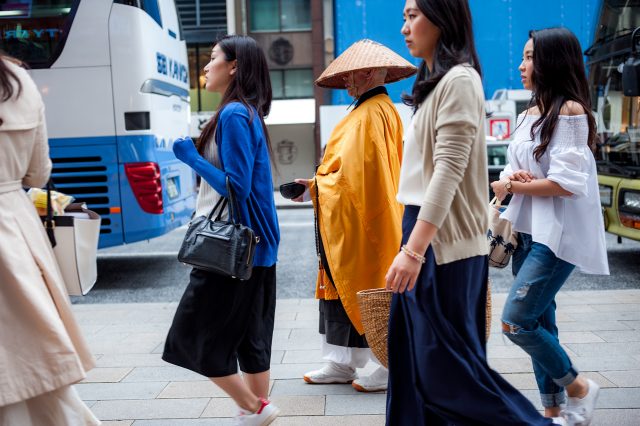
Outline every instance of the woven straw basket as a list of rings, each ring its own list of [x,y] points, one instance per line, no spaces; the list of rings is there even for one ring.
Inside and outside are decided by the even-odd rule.
[[[392,293],[391,291],[384,289],[370,289],[357,292],[357,297],[366,338],[370,348],[374,354],[384,367],[388,369],[388,326]],[[485,338],[488,340],[490,335],[492,312],[491,283],[489,279],[487,285]]]
[[[388,339],[388,325],[392,292],[385,289],[369,289],[357,292],[357,297],[366,338],[370,348],[375,355],[385,368],[388,366],[388,351],[387,347]]]

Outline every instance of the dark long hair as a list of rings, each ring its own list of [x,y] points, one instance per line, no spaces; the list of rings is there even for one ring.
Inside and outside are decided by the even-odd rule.
[[[459,64],[468,63],[482,76],[481,68],[474,42],[471,14],[467,0],[416,0],[416,4],[422,13],[436,26],[440,29],[441,35],[436,45],[432,70],[428,69],[424,60],[421,64],[410,95],[403,94],[403,102],[416,110],[438,83],[451,68]]]
[[[22,88],[20,81],[13,71],[10,69],[5,61],[8,61],[18,63],[18,61],[4,55],[0,52],[0,102],[8,101],[13,95],[19,96],[21,92]],[[16,88],[12,83],[12,81],[16,83],[17,87],[17,93]]]
[[[245,105],[249,111],[250,121],[254,119],[253,106],[257,112],[262,125],[270,156],[273,163],[273,152],[270,139],[264,121],[264,117],[269,114],[272,98],[272,90],[267,61],[263,51],[253,38],[247,36],[233,35],[227,35],[217,40],[213,47],[219,46],[225,57],[226,61],[230,62],[236,60],[236,72],[223,96],[217,112],[206,125],[202,132],[197,145],[198,151],[203,155],[207,145],[211,141],[218,123],[218,117],[225,106],[232,102],[239,102]]]
[[[550,28],[537,31],[531,31],[530,36],[533,41],[533,68],[532,79],[534,95],[532,100],[541,112],[540,118],[535,121],[531,128],[530,138],[534,140],[536,132],[540,132],[540,143],[534,150],[534,155],[537,161],[546,151],[557,125],[561,109],[567,101],[573,101],[581,105],[586,114],[589,128],[588,137],[588,145],[594,151],[597,142],[596,123],[591,111],[590,95],[582,51],[578,39],[570,30],[563,28]]]

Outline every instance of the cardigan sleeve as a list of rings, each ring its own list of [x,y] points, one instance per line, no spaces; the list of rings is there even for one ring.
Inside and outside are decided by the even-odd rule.
[[[433,176],[427,187],[418,218],[428,222],[440,228],[449,212],[455,194],[468,166],[472,146],[476,139],[477,132],[482,130],[479,126],[481,122],[482,106],[483,100],[476,99],[474,83],[470,76],[460,75],[446,81],[442,81],[445,85],[437,100],[435,126],[435,146],[432,160],[434,169]]]

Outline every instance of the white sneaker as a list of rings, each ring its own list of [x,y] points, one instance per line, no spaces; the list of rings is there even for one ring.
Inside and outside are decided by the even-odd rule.
[[[359,378],[353,381],[352,385],[357,391],[362,392],[371,392],[386,391],[388,382],[388,370],[381,366],[370,375],[365,377]]]
[[[354,368],[344,365],[331,362],[319,370],[310,371],[303,376],[304,381],[311,384],[332,384],[336,383],[341,384],[347,384],[352,382],[358,377]]]
[[[270,424],[278,417],[280,410],[268,400],[261,398],[261,406],[255,413],[251,413],[245,410],[241,409],[239,414],[234,419],[234,424],[238,426],[266,426]]]
[[[588,386],[588,392],[583,398],[571,397],[568,398],[566,409],[567,414],[571,414],[576,420],[572,425],[579,426],[589,426],[591,422],[594,412],[596,403],[600,389],[597,383],[590,379],[587,379]]]
[[[562,417],[553,417],[552,419],[552,423],[555,424],[559,425],[568,426],[568,424],[566,420]]]

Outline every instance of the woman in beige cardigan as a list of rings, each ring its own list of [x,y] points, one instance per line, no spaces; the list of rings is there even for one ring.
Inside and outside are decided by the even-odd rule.
[[[95,425],[100,423],[92,414],[70,385],[83,379],[87,370],[94,366],[94,361],[73,317],[63,281],[46,234],[34,207],[22,187],[41,187],[47,182],[51,170],[44,116],[44,106],[38,90],[26,71],[5,57],[0,57],[0,426],[68,426]]]
[[[474,44],[470,10],[466,0],[406,0],[402,33],[411,55],[423,59],[411,95],[405,99],[414,107],[414,117],[406,132],[398,199],[405,207],[403,221],[403,245],[387,273],[387,288],[394,290],[389,325],[389,381],[387,399],[387,425],[484,425],[539,426],[552,424],[552,420],[542,417],[531,403],[487,364],[485,342],[485,311],[488,271],[488,245],[486,237],[488,226],[488,181],[486,148],[484,130],[484,99],[479,63]]]

